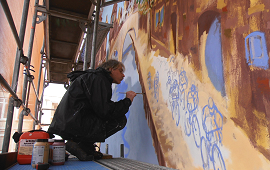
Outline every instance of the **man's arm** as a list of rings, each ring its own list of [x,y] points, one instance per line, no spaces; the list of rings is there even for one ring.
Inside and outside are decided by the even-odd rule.
[[[129,98],[131,101],[132,102],[134,98],[137,94],[133,91],[129,91],[127,92],[126,93],[126,98]]]
[[[91,106],[93,114],[94,114],[102,119],[110,119],[124,116],[128,111],[130,106],[133,99],[136,95],[136,93],[131,91],[126,93],[126,98],[117,102],[115,102],[111,101],[112,94],[111,85],[107,80],[100,77],[96,77],[90,82],[85,82],[86,94],[87,97]],[[90,84],[91,82],[91,87],[86,85]]]

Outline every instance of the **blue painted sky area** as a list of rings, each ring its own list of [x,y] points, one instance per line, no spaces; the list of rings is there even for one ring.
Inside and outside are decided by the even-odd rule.
[[[113,5],[110,5],[103,8],[102,18],[102,22],[104,22],[105,24],[106,20],[106,16],[108,20],[109,25],[111,22],[111,16],[113,8]],[[124,2],[121,2],[117,3],[117,16],[113,16],[116,18],[118,17],[119,9],[120,8],[124,9]],[[106,51],[108,51],[109,45],[109,33],[111,32],[108,32],[107,37],[106,47]]]
[[[124,129],[106,139],[104,143],[101,143],[101,151],[105,153],[105,148],[107,143],[109,146],[109,154],[113,155],[113,157],[120,157],[120,145],[124,143],[124,157],[127,158],[144,162],[158,165],[157,157],[153,146],[152,141],[151,133],[146,120],[145,115],[144,109],[143,98],[142,94],[138,94],[134,99],[131,106],[130,105],[129,111],[126,115],[127,119],[127,124]],[[131,36],[127,35],[123,45],[123,59],[122,61],[126,67],[124,80],[119,85],[115,85],[113,89],[113,95],[112,100],[117,101],[124,98],[126,94],[121,94],[118,92],[125,92],[131,90],[137,92],[142,92],[141,86],[139,80],[139,76],[136,65],[135,58],[135,52],[132,46],[130,37]]]
[[[221,45],[221,41],[220,22],[216,19],[215,19],[211,26],[207,37],[205,51],[205,62],[207,67],[208,73],[208,75],[211,81],[216,89],[217,90],[221,92],[222,96],[225,96],[225,90],[223,72],[222,50]]]
[[[103,8],[102,18],[102,22],[106,22],[106,17],[107,15],[108,23],[111,23],[111,17],[113,6],[114,5],[110,5]],[[118,2],[117,5],[117,16],[114,17],[118,17],[119,9],[120,8],[124,9],[124,2]]]

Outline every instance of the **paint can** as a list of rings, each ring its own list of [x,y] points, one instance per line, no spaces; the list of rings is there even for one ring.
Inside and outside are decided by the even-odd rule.
[[[51,146],[54,142],[54,139],[48,139],[49,147],[49,159],[48,161],[51,165],[52,162],[52,158],[51,160],[52,156]]]
[[[36,139],[36,141],[34,145],[33,146],[32,155],[31,164],[33,168],[36,168],[36,165],[39,163],[44,164],[48,164],[49,154],[49,146],[48,139]]]
[[[51,159],[51,164],[54,165],[63,165],[65,162],[65,144],[64,140],[55,139],[53,144],[50,147],[51,155],[50,153]]]
[[[33,146],[35,143],[37,138],[38,139],[47,139],[49,138],[49,134],[44,131],[40,130],[35,130],[31,131],[25,132],[20,136],[18,148],[17,162],[20,164],[31,164],[32,152]]]

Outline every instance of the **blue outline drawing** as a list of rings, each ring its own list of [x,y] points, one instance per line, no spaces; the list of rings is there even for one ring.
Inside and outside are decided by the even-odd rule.
[[[245,39],[245,43],[246,59],[249,66],[254,66],[259,67],[264,69],[268,69],[269,67],[268,60],[269,60],[266,43],[265,36],[264,32],[256,31],[248,35]]]
[[[202,125],[204,130],[206,134],[206,137],[203,136],[201,139],[201,154],[203,165],[204,170],[209,170],[210,168],[210,162],[212,162],[214,170],[226,170],[226,168],[224,160],[220,150],[218,146],[222,144],[223,134],[222,136],[223,121],[223,117],[222,115],[217,108],[211,96],[208,100],[208,105],[206,105],[203,109]]]
[[[180,95],[180,90],[178,78],[179,78],[179,71],[174,71],[174,72],[170,69],[167,73],[168,77],[167,84],[166,82],[166,87],[169,88],[169,101],[171,109],[172,115],[172,119],[176,121],[176,125],[178,126],[180,121],[180,107],[179,103]]]
[[[180,117],[179,102],[178,103],[179,99],[179,94],[180,94],[178,82],[175,78],[173,81],[173,82],[170,87],[169,92],[169,99],[172,112],[172,116],[173,120],[175,119],[177,127],[179,125]]]
[[[159,72],[157,71],[155,76],[154,79],[154,97],[157,101],[158,103],[159,95]]]
[[[149,70],[148,75],[147,82],[149,87],[149,91],[152,87],[151,85],[151,81],[152,75],[151,77],[151,72]]]
[[[170,59],[170,64],[172,62],[173,64],[175,60],[175,56],[172,56]]]
[[[200,131],[199,122],[197,116],[197,110],[199,102],[198,93],[198,91],[195,85],[193,84],[192,84],[188,93],[187,98],[187,110],[189,110],[185,112],[185,127],[184,125],[185,134],[188,136],[192,135],[191,134],[191,129],[192,129],[194,141],[198,149],[200,147],[201,139],[201,135]]]
[[[183,111],[185,108],[185,92],[188,86],[188,78],[187,78],[185,70],[182,68],[181,67],[181,72],[179,76],[179,80],[180,96],[180,106],[181,104]]]

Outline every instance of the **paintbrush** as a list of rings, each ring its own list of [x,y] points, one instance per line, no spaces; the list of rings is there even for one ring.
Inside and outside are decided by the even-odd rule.
[[[118,93],[125,94],[126,94],[126,92],[120,92]],[[138,94],[146,94],[144,93],[135,93]]]

